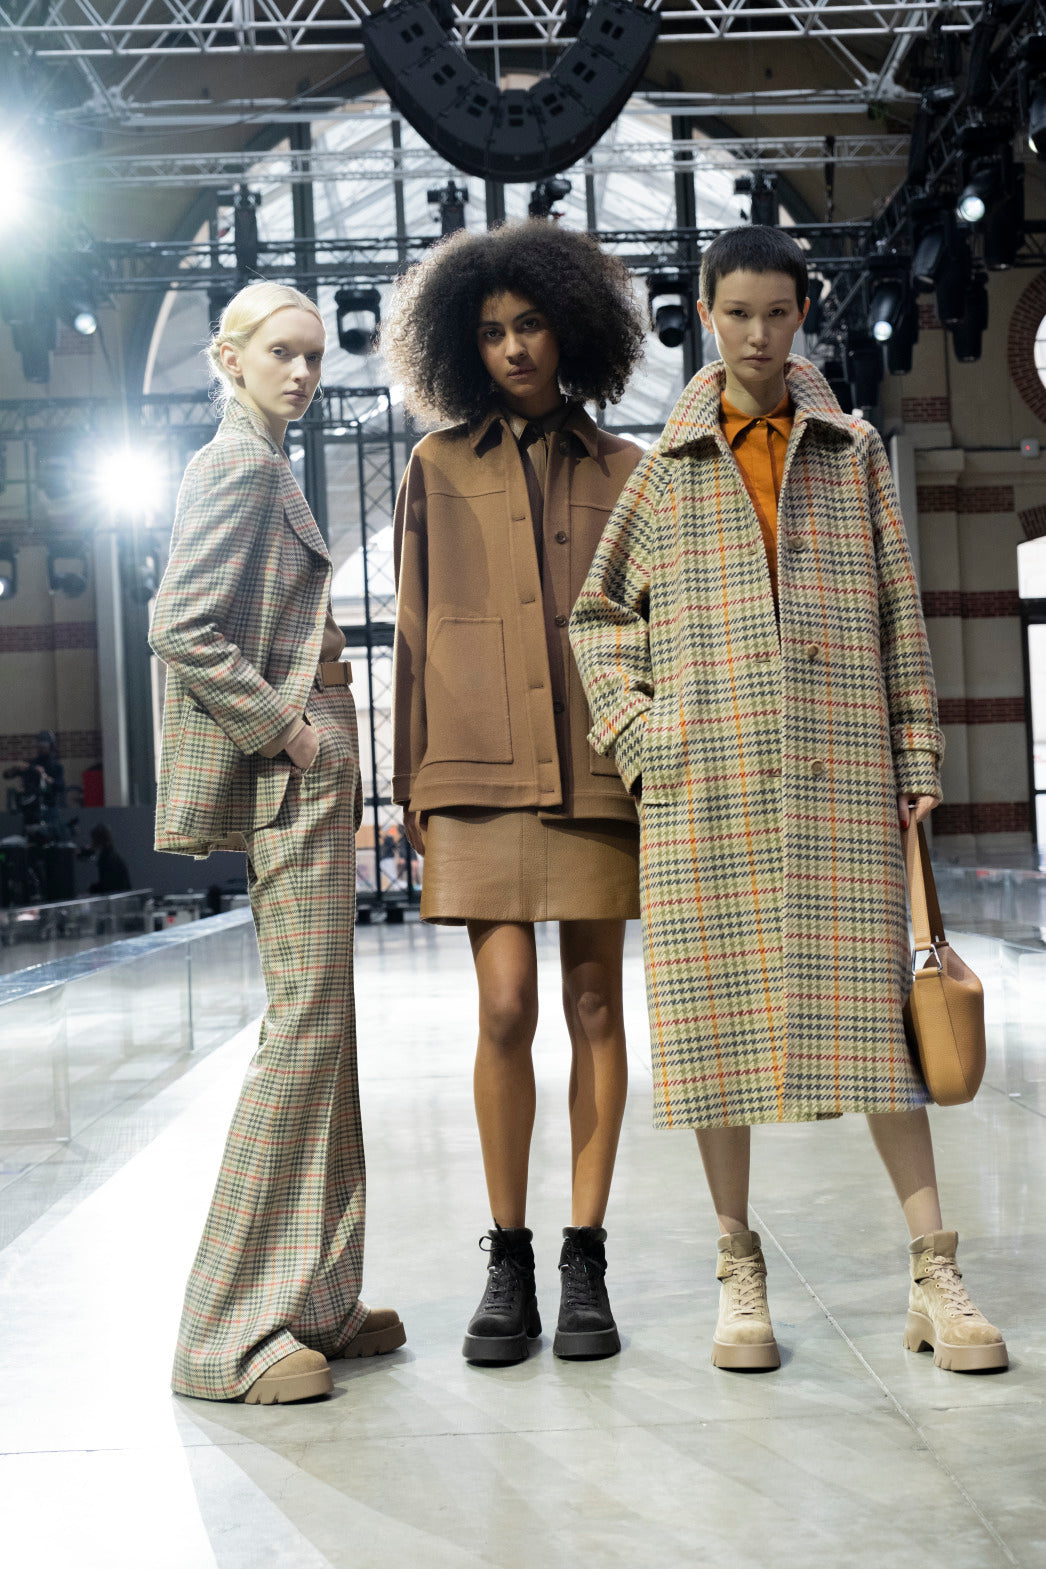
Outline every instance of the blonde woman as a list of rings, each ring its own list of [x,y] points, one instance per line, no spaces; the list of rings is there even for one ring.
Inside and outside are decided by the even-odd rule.
[[[292,287],[257,281],[235,295],[207,349],[224,415],[214,439],[190,460],[179,495],[170,559],[156,602],[150,643],[168,669],[157,809],[157,849],[201,857],[216,849],[244,850],[268,1003],[261,1034],[229,1131],[212,1203],[186,1291],[173,1373],[174,1391],[203,1398],[272,1405],[322,1396],[333,1388],[328,1359],[382,1353],[404,1344],[404,1328],[392,1310],[370,1310],[359,1300],[364,1235],[365,1181],[356,1069],[352,964],[354,920],[354,834],[362,814],[356,721],[343,638],[330,612],[331,561],[282,448],[288,422],[305,414],[317,390],[326,339],[316,304]]]

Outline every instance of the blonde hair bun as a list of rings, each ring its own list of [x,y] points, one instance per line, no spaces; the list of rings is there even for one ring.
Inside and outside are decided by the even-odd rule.
[[[258,279],[239,290],[222,312],[217,328],[212,334],[204,351],[214,377],[219,383],[219,402],[224,403],[233,394],[234,385],[221,359],[221,347],[226,343],[241,352],[259,327],[276,312],[284,308],[295,307],[312,312],[322,324],[322,317],[316,303],[306,295],[290,285]]]

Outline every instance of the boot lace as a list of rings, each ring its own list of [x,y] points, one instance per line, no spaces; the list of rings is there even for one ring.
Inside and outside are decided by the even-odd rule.
[[[571,1309],[597,1306],[599,1301],[599,1283],[602,1278],[602,1272],[594,1260],[589,1260],[581,1250],[575,1247],[568,1247],[559,1265],[562,1278],[562,1304]]]
[[[925,1280],[932,1280],[938,1287],[945,1306],[953,1314],[972,1317],[982,1317],[962,1283],[961,1273],[955,1263],[949,1258],[940,1256],[932,1256],[927,1262]]]
[[[729,1278],[734,1299],[734,1310],[736,1314],[750,1316],[763,1316],[765,1298],[764,1275],[762,1270],[754,1259],[743,1259],[736,1262]]]
[[[479,1242],[480,1249],[490,1255],[488,1266],[488,1281],[485,1294],[485,1301],[488,1306],[497,1308],[510,1306],[518,1283],[522,1278],[522,1271],[513,1258],[499,1242],[488,1237],[482,1237]]]

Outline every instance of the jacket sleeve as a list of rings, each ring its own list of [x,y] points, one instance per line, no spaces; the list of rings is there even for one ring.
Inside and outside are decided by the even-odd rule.
[[[870,430],[864,480],[873,532],[878,578],[881,662],[888,707],[897,792],[941,798],[940,767],[945,742],[939,724],[935,685],[918,589],[888,458],[877,431]]]
[[[653,481],[657,457],[652,454],[641,460],[631,475],[606,526],[570,620],[570,639],[589,705],[593,725],[588,740],[600,755],[613,755],[623,781],[631,791],[641,773],[643,736],[654,691],[649,633],[650,546],[656,536],[657,512]]]
[[[268,547],[273,513],[278,506],[279,471],[276,462],[232,442],[213,442],[200,453],[187,472],[179,497],[170,558],[156,600],[149,642],[160,659],[176,670],[191,694],[241,752],[251,754],[270,747],[300,716],[242,653],[229,634],[241,596],[250,593],[259,569],[258,555]]]
[[[427,722],[425,698],[425,669],[427,649],[428,564],[427,557],[427,510],[422,460],[415,451],[411,457],[398,492],[394,523],[394,559],[397,599],[393,662],[393,801],[408,806],[416,774],[424,758],[427,742]]]

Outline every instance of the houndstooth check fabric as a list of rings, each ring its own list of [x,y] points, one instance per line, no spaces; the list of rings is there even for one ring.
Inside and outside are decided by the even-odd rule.
[[[890,1111],[925,1103],[926,1091],[908,1053],[900,1016],[909,981],[906,906],[896,804],[898,791],[938,796],[943,743],[919,599],[886,453],[873,427],[843,413],[814,366],[793,356],[785,373],[797,414],[785,462],[778,517],[779,628],[758,520],[718,423],[725,368],[717,361],[686,388],[656,449],[639,464],[608,524],[571,621],[571,640],[593,714],[592,745],[614,757],[628,786],[641,779],[641,899],[657,1125],[702,1127],[819,1119],[848,1111]]]
[[[235,1399],[276,1362],[304,1345],[333,1356],[357,1330],[367,1310],[359,1304],[364,1243],[365,1169],[357,1082],[353,984],[356,786],[359,775],[355,715],[350,689],[341,686],[314,695],[308,709],[320,750],[309,770],[292,774],[277,820],[247,836],[250,892],[268,998],[258,1049],[250,1065],[230,1127],[214,1194],[185,1295],[172,1378],[176,1392],[211,1399]]]
[[[156,849],[205,856],[214,842],[274,820],[292,769],[287,759],[262,757],[259,752],[303,712],[319,659],[331,580],[331,561],[287,459],[259,418],[233,397],[214,439],[190,459],[179,494],[169,562],[155,604],[149,642],[168,668],[158,786]]]

